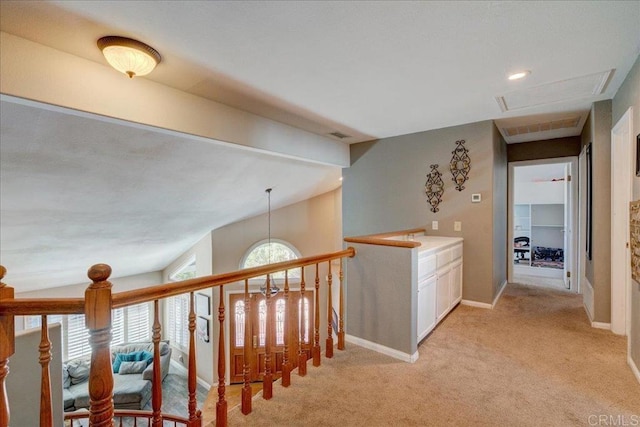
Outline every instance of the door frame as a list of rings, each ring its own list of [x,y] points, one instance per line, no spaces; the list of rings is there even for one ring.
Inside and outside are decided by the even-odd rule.
[[[569,291],[576,293],[581,292],[578,270],[578,263],[577,259],[578,247],[578,195],[579,173],[578,160],[578,156],[570,156],[565,157],[509,162],[508,167],[508,243],[507,258],[508,274],[507,278],[509,283],[513,283],[513,272],[514,226],[514,202],[515,198],[514,189],[514,171],[516,167],[548,164],[567,163],[571,164],[571,174],[572,178],[569,184],[569,200],[565,200],[565,206],[568,205],[571,212],[569,216],[571,220],[569,224],[565,224],[565,232],[570,233],[570,243],[569,254],[565,258],[566,269],[571,272],[571,278]]]
[[[633,107],[629,107],[611,130],[611,283],[611,332],[620,335],[629,335],[631,321],[630,317],[631,309],[631,273],[629,239],[629,204],[633,199],[633,169],[636,157],[633,141]]]

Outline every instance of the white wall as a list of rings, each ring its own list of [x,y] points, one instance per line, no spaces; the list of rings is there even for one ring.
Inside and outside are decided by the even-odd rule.
[[[91,283],[87,278],[87,282],[28,292],[16,293],[14,298],[84,298],[85,291]],[[162,283],[162,276],[161,272],[158,271],[111,279],[112,293],[120,292],[142,288]],[[24,316],[16,316],[15,321],[16,332],[24,329]]]
[[[514,197],[515,204],[564,204],[564,181],[559,181],[555,182],[516,182]]]
[[[199,277],[207,276],[212,274],[212,250],[211,233],[206,233],[197,243],[171,263],[162,271],[162,279],[164,283],[169,282],[169,277],[180,268],[194,255],[196,259],[196,276]],[[213,384],[214,380],[214,373],[212,361],[214,352],[214,344],[215,340],[210,337],[209,344],[196,339],[196,351],[197,375],[200,379],[209,384]],[[184,367],[188,367],[188,352],[177,348],[173,346],[172,358]],[[198,292],[207,295],[211,296],[213,292],[209,289],[198,291]],[[211,313],[217,312],[211,306]],[[210,325],[210,328],[215,328],[215,325]],[[217,318],[212,315],[212,320]],[[164,339],[169,339],[165,335]]]

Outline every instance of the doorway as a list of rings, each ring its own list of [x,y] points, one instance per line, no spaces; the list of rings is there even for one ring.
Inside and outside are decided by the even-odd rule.
[[[572,232],[577,221],[577,204],[573,197],[578,195],[575,190],[576,180],[573,176],[577,170],[577,158],[565,158],[509,163],[509,253],[511,258],[508,270],[508,278],[510,282],[561,289],[579,292],[579,285],[571,273],[575,271],[576,235]]]
[[[300,342],[307,355],[307,359],[311,359],[312,328],[314,324],[313,291],[305,291],[304,300],[299,290],[291,290],[289,295],[290,299],[290,313],[286,313],[286,304],[283,292],[271,297],[271,318],[275,320],[275,327],[271,339],[271,370],[274,380],[281,377],[285,342],[285,316],[290,324],[289,351],[289,359],[293,368],[297,367],[297,362]],[[266,318],[267,308],[265,296],[260,293],[251,293],[249,300],[249,334],[251,341],[249,345],[251,382],[263,381],[265,368],[266,328]],[[230,384],[243,382],[245,331],[245,305],[244,294],[229,294],[230,318]],[[304,319],[304,325],[301,325],[301,319]]]

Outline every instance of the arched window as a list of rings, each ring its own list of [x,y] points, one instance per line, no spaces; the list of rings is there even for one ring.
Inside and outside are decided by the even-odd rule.
[[[240,266],[241,269],[256,267],[280,262],[294,260],[300,258],[300,252],[292,245],[284,241],[275,239],[271,239],[270,245],[267,239],[256,243],[248,250],[243,259]],[[300,268],[289,270],[288,275],[289,279],[300,279]],[[272,274],[272,279],[284,280],[285,275],[283,271]],[[267,277],[261,276],[251,280],[259,280],[264,281]]]

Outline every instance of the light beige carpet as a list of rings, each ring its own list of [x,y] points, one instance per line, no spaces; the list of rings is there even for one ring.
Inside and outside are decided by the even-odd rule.
[[[609,415],[626,422],[640,422],[640,386],[626,363],[626,340],[607,331],[590,328],[582,303],[582,297],[558,291],[509,284],[495,310],[458,306],[419,347],[420,359],[411,365],[350,344],[345,351],[336,351],[333,360],[323,358],[321,367],[315,368],[309,364],[308,375],[302,378],[292,374],[292,386],[286,389],[275,383],[273,400],[266,401],[259,395],[253,400],[253,413],[244,417],[237,407],[229,413],[229,426],[470,426],[593,426],[594,416]]]

